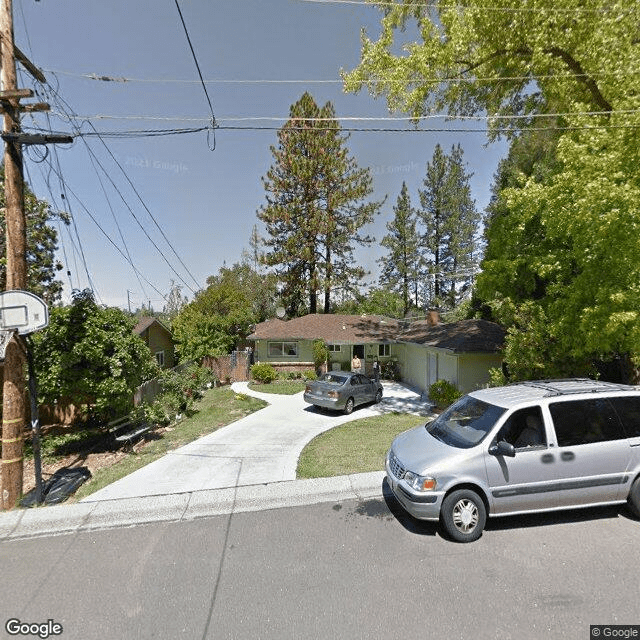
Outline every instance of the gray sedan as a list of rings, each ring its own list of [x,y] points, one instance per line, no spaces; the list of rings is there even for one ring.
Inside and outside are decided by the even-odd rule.
[[[332,371],[322,375],[318,380],[308,383],[304,393],[304,400],[314,406],[337,410],[343,410],[345,414],[350,414],[355,406],[371,402],[380,402],[383,394],[383,388],[380,382],[375,381],[359,373],[349,372]]]

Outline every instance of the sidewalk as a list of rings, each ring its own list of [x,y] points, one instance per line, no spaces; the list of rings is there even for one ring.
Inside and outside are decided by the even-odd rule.
[[[145,522],[184,520],[220,514],[353,499],[364,499],[381,495],[384,471],[331,478],[296,480],[297,461],[305,445],[320,433],[348,421],[392,411],[429,415],[428,406],[417,393],[402,384],[384,382],[384,399],[380,404],[361,407],[349,416],[321,412],[305,403],[301,393],[291,396],[267,394],[250,391],[247,383],[233,383],[233,391],[258,397],[270,403],[267,407],[178,449],[87,497],[79,503],[26,510],[16,510],[0,515],[0,540],[130,525]]]

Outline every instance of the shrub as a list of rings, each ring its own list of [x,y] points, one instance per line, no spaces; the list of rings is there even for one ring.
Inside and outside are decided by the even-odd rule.
[[[503,386],[507,384],[507,380],[501,368],[489,368],[489,387]]]
[[[277,373],[273,366],[267,363],[259,363],[251,366],[251,374],[254,379],[258,382],[266,384],[273,382],[277,377]]]
[[[329,351],[327,345],[324,340],[318,340],[313,341],[314,366],[315,364],[316,369],[320,368],[328,359],[329,355]]]
[[[381,377],[386,380],[400,381],[401,378],[399,368],[397,362],[393,361],[386,361],[381,363],[380,368]]]
[[[462,394],[455,385],[445,380],[439,380],[429,387],[429,397],[438,407],[443,408],[448,406],[461,396]]]
[[[304,371],[303,376],[306,380],[308,380],[312,381],[317,379],[316,371],[312,370],[308,370]]]

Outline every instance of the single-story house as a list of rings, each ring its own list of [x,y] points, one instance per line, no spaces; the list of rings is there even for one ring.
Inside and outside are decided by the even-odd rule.
[[[468,392],[487,383],[489,379],[489,368],[501,366],[504,331],[497,324],[482,320],[465,320],[449,323],[440,323],[437,314],[430,314],[428,319],[411,323],[373,315],[351,315],[311,314],[289,320],[272,319],[258,324],[248,339],[255,343],[254,361],[271,363],[279,371],[301,371],[314,368],[313,357],[313,340],[323,339],[329,347],[329,369],[350,370],[352,357],[357,354],[364,363],[365,373],[372,375],[374,361],[378,360],[382,366],[387,362],[393,362],[399,372],[401,380],[425,392],[434,381],[444,379],[454,384],[463,392]]]
[[[393,358],[392,349],[401,328],[399,321],[379,316],[367,315],[309,314],[305,316],[288,320],[273,319],[257,324],[254,331],[247,339],[254,342],[254,361],[271,363],[276,369],[283,371],[302,371],[314,368],[313,342],[318,339],[324,340],[329,350],[329,369],[350,370],[352,357],[357,354],[364,365],[365,372],[371,374],[373,370],[373,363],[376,358],[382,363]]]
[[[140,336],[155,357],[159,365],[164,368],[172,368],[176,366],[175,347],[175,342],[171,332],[161,321],[153,317],[150,316],[141,318],[133,330],[136,334]]]

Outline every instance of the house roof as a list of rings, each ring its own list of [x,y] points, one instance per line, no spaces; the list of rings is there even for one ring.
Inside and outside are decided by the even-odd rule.
[[[478,352],[483,353],[492,353],[501,351],[504,345],[505,333],[504,329],[495,323],[484,320],[474,319],[469,319],[450,323],[439,324],[434,326],[425,321],[419,321],[415,322],[398,336],[398,341],[416,343],[449,350],[458,353]]]
[[[268,340],[323,339],[328,343],[357,343],[410,342],[449,350],[458,353],[494,353],[502,350],[505,336],[504,330],[498,325],[489,321],[472,319],[434,325],[428,320],[414,322],[406,329],[400,321],[380,316],[368,316],[325,314],[311,314],[289,320],[273,319],[257,324],[253,333],[248,336],[249,340],[270,339]]]
[[[145,316],[140,319],[134,328],[133,332],[140,335],[151,326],[155,323],[163,330],[171,335],[171,332],[161,321],[154,317],[150,316]]]
[[[257,324],[253,333],[248,336],[248,340],[273,339],[324,339],[328,344],[339,343],[370,343],[391,342],[395,341],[400,330],[399,321],[379,316],[363,315],[309,314],[305,316],[288,320],[273,319]]]

